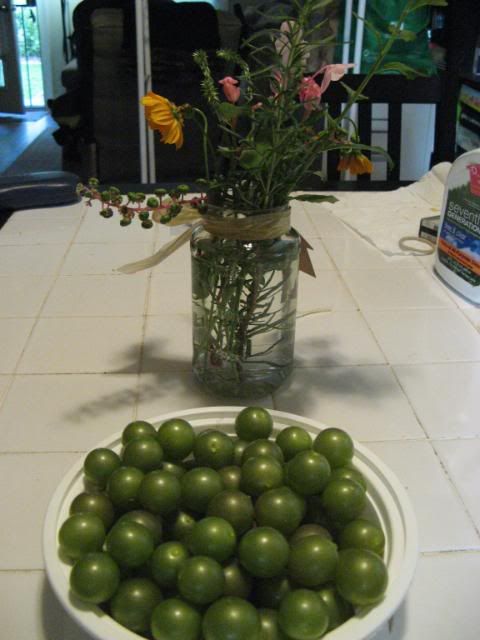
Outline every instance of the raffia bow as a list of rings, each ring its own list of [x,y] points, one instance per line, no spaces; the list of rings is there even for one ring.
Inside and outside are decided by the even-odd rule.
[[[206,231],[217,237],[245,241],[250,241],[274,239],[289,231],[291,227],[289,210],[284,210],[247,217],[239,218],[226,216],[222,217],[205,213],[200,213],[197,209],[190,207],[183,207],[182,211],[165,226],[189,225],[188,229],[171,241],[162,246],[160,250],[148,258],[121,266],[117,270],[126,274],[130,274],[156,266],[190,240],[194,230],[202,225]],[[299,270],[315,278],[315,272],[308,251],[313,248],[300,234],[300,249]],[[159,222],[154,213],[153,220]]]

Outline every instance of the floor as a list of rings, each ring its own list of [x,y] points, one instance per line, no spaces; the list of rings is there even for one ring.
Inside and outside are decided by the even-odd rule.
[[[0,175],[13,175],[38,171],[61,170],[61,149],[52,138],[51,133],[58,127],[48,113],[36,111],[29,117],[28,111],[25,118],[10,117],[0,114]]]

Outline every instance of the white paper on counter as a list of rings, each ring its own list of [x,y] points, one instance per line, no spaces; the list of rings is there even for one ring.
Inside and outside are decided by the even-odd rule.
[[[415,250],[400,249],[399,242],[402,238],[410,236],[417,237],[422,217],[440,215],[445,185],[451,165],[448,161],[436,165],[418,181],[406,187],[402,187],[394,191],[380,192],[352,192],[347,199],[328,206],[329,212],[387,256],[416,254]]]

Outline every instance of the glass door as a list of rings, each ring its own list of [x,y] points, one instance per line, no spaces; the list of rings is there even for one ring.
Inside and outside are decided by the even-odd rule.
[[[45,106],[40,41],[37,12],[36,0],[12,0],[15,9],[17,40],[24,102],[24,106],[28,109],[33,108],[41,108]]]
[[[24,113],[22,89],[16,32],[15,17],[15,8],[14,3],[10,0],[0,0],[0,112],[17,113]]]

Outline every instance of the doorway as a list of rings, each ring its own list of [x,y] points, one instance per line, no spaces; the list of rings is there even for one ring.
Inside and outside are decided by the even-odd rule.
[[[36,0],[14,0],[15,14],[15,22],[17,37],[20,69],[24,109],[45,108],[45,95],[44,91],[39,29]]]
[[[15,114],[24,114],[26,110],[39,109],[45,109],[45,101],[42,66],[40,48],[40,35],[38,25],[36,0],[0,0],[0,112]]]

